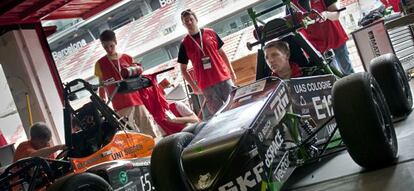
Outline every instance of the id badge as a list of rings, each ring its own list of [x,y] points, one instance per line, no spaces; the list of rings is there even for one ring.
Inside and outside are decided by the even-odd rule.
[[[212,67],[210,57],[206,56],[204,57],[202,57],[201,62],[202,60],[203,68],[203,69],[207,70],[205,69],[210,69]]]

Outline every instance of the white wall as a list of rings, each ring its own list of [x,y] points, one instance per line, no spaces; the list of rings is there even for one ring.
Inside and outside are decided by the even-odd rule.
[[[29,116],[27,111],[25,95],[27,93],[30,97],[33,121],[43,121],[50,125],[53,134],[52,141],[55,144],[62,143],[64,139],[63,120],[63,108],[53,79],[36,32],[35,30],[28,30],[15,30],[7,33],[0,37],[0,60],[14,100],[24,127],[27,133],[30,127]]]
[[[11,93],[6,78],[3,71],[1,61],[0,63],[0,120],[0,130],[3,134],[9,144],[14,143],[16,147],[20,142],[28,140],[26,134],[24,131],[21,120]]]

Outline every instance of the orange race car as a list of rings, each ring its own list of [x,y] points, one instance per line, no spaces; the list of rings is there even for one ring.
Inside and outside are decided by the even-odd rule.
[[[64,94],[64,109],[65,139],[66,145],[69,149],[59,154],[56,160],[45,159],[37,157],[22,159],[6,168],[0,176],[0,190],[57,190],[61,191],[78,190],[128,190],[141,191],[153,190],[149,171],[150,159],[155,143],[152,137],[133,131],[125,119],[117,115],[94,91],[100,86],[90,84],[84,80],[78,79],[65,85]],[[134,91],[151,86],[151,80],[142,76],[135,77],[111,83],[118,86],[117,91],[121,93]],[[76,97],[85,93],[90,95],[88,102],[78,109],[73,108]]]

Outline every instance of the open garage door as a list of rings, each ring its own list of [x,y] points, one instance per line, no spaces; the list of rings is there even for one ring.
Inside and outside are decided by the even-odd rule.
[[[59,144],[63,142],[63,137],[62,90],[62,84],[46,40],[47,35],[54,32],[53,27],[44,29],[39,22],[46,20],[74,18],[79,18],[86,19],[96,14],[121,1],[122,0],[2,0],[0,3],[0,63],[4,71],[5,80],[1,80],[10,86],[10,92],[12,99],[4,102],[15,102],[15,112],[5,113],[3,118],[17,117],[11,120],[25,129],[21,132],[24,139],[28,133],[31,122],[44,121],[52,127],[53,136],[52,140],[54,144]],[[26,102],[26,96],[30,97],[31,111],[32,115],[28,115],[28,106]],[[7,133],[18,130],[18,125],[10,130],[2,130]],[[8,137],[8,142],[20,142]]]

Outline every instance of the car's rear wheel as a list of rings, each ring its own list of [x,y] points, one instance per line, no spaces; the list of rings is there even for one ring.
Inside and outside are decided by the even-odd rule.
[[[379,168],[393,164],[397,158],[398,146],[395,131],[392,122],[388,106],[378,84],[370,73],[356,73],[343,78],[336,82],[333,89],[333,103],[336,121],[342,138],[347,148],[350,155],[356,163],[363,167],[370,169],[374,169]]]
[[[186,182],[182,176],[181,155],[183,150],[191,141],[195,136],[191,133],[185,132],[181,132],[166,137],[158,142],[153,151],[151,158],[151,176],[156,190],[159,191],[183,190],[187,190]]]
[[[49,187],[48,186],[47,191],[111,191],[113,190],[110,184],[101,177],[97,175],[92,173],[85,172],[83,173],[69,175],[65,177],[59,179],[55,182]]]
[[[376,80],[379,84],[383,92],[390,109],[391,113],[394,117],[398,117],[403,116],[410,112],[413,104],[413,100],[412,95],[408,81],[408,77],[403,68],[398,58],[394,54],[390,53],[374,58],[371,62],[370,67],[370,71]]]

